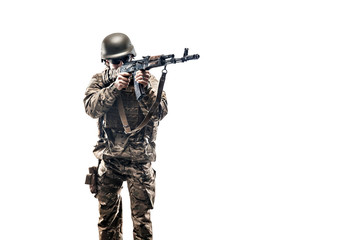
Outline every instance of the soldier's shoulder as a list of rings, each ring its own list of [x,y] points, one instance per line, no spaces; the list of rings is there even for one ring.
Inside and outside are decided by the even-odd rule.
[[[149,80],[150,84],[152,87],[153,88],[157,89],[158,83],[159,82],[157,78],[153,75],[151,73],[151,76]]]
[[[102,73],[97,73],[92,76],[92,81],[97,80],[97,81],[101,81],[103,78],[102,74],[103,75]]]
[[[97,73],[93,75],[88,85],[88,88],[95,87],[97,88],[102,87],[105,85],[103,79],[103,74],[101,73]]]

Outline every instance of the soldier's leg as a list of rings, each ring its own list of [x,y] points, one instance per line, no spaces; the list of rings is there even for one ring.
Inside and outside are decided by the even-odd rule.
[[[97,196],[99,203],[99,214],[100,214],[98,223],[99,237],[100,240],[122,240],[122,202],[120,194],[120,189],[121,191],[123,181],[116,175],[112,171],[107,169],[103,161],[102,162],[99,167],[98,192]]]
[[[153,209],[155,194],[155,173],[151,166],[151,163],[147,163],[145,164],[137,164],[132,175],[132,177],[127,180],[130,195],[131,207],[131,211],[133,223],[133,232],[134,240],[152,240],[152,225],[150,215],[150,210]]]

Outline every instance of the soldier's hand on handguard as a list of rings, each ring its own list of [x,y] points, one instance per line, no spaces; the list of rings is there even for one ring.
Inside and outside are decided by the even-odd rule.
[[[123,72],[119,74],[117,79],[114,83],[114,86],[119,90],[121,90],[127,88],[130,82],[130,78],[131,74],[126,72]]]
[[[135,81],[136,81],[141,84],[145,87],[149,84],[149,82],[151,75],[149,71],[147,70],[140,70],[136,72],[135,77]]]

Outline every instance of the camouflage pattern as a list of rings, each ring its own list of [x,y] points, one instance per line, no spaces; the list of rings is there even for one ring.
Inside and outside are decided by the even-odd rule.
[[[150,209],[154,207],[155,189],[155,172],[152,168],[150,163],[134,163],[130,161],[126,161],[119,159],[110,159],[113,161],[106,161],[102,160],[99,169],[99,184],[97,197],[99,201],[99,208],[100,216],[98,225],[99,231],[99,240],[122,240],[122,203],[120,193],[123,181],[127,181],[128,188],[130,195],[131,209],[131,213],[133,221],[133,238],[136,240],[148,240],[152,239],[152,226],[150,218]]]
[[[158,109],[153,116],[151,121],[137,134],[128,139],[123,129],[118,111],[118,103],[117,98],[121,97],[122,99],[130,127],[133,129],[142,121],[156,99],[156,93],[158,84],[158,80],[152,75],[150,79],[150,87],[145,90],[147,94],[139,103],[136,99],[133,85],[130,85],[127,89],[119,91],[115,87],[112,82],[112,74],[110,69],[107,68],[101,73],[94,75],[91,82],[86,91],[84,100],[85,110],[87,114],[94,118],[99,118],[103,127],[106,136],[100,136],[100,139],[94,150],[94,154],[98,159],[102,159],[104,155],[108,157],[114,157],[127,159],[132,161],[147,162],[156,160],[155,143],[159,121],[164,118],[167,113],[167,103],[165,91],[163,92],[161,101]]]
[[[146,89],[146,96],[139,102],[135,99],[134,86],[130,84],[128,88],[120,91],[115,88],[112,78],[113,72],[108,66],[103,72],[94,75],[85,93],[84,103],[86,113],[94,118],[98,118],[99,126],[99,140],[94,150],[94,154],[100,161],[98,172],[98,192],[96,196],[99,202],[99,211],[100,215],[98,224],[99,232],[99,239],[104,240],[122,239],[122,205],[120,193],[123,181],[127,181],[128,188],[130,195],[134,239],[152,239],[152,227],[150,217],[150,211],[153,207],[155,195],[155,173],[150,163],[156,160],[155,143],[159,121],[164,118],[167,113],[167,101],[164,91],[159,107],[147,125],[138,133],[130,137],[124,133],[118,110],[118,103],[117,99],[121,97],[130,127],[134,130],[144,118],[155,101],[158,82],[155,77],[151,76],[149,85]]]

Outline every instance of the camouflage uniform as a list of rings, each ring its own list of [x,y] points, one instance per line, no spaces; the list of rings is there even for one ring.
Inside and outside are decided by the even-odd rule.
[[[98,192],[96,196],[98,198],[100,215],[98,224],[100,240],[115,240],[122,239],[122,205],[120,193],[123,181],[127,181],[131,204],[131,211],[133,222],[133,233],[134,239],[152,239],[152,229],[149,210],[153,208],[155,195],[155,173],[150,164],[156,159],[155,144],[157,129],[159,122],[167,113],[167,103],[165,93],[163,93],[159,107],[148,124],[139,132],[129,138],[124,132],[118,111],[118,100],[121,96],[130,127],[134,129],[143,119],[155,101],[158,81],[151,75],[149,86],[146,90],[146,96],[139,102],[135,99],[134,86],[130,84],[128,88],[120,91],[116,89],[110,77],[112,71],[108,67],[101,73],[94,75],[91,82],[86,91],[84,101],[86,113],[94,118],[99,118],[99,140],[94,150],[94,154],[100,161],[98,172]]]

